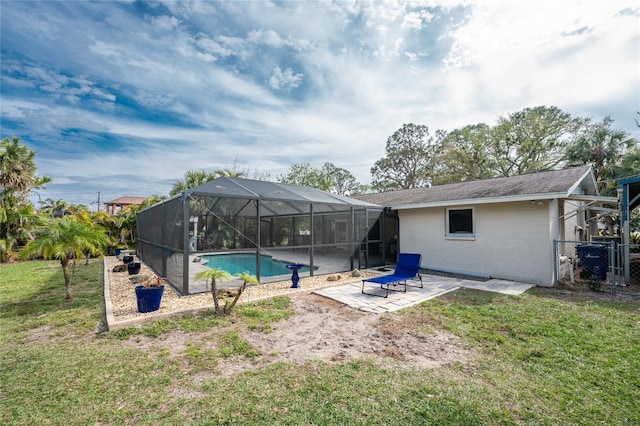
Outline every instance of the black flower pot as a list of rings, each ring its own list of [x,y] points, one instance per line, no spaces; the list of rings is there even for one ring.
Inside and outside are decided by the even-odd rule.
[[[152,287],[136,286],[135,289],[137,301],[138,312],[145,313],[154,311],[159,310],[164,290],[164,285],[157,287]]]
[[[127,264],[128,275],[134,275],[139,273],[141,268],[141,263],[139,262],[131,262]]]
[[[133,256],[129,255],[125,255],[124,257],[123,255],[123,260],[124,264],[128,264],[132,262],[133,262],[134,259]]]

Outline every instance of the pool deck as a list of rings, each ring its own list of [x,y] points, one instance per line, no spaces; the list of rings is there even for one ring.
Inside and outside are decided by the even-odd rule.
[[[333,273],[342,273],[350,268],[344,262],[344,258],[336,258],[329,256],[324,256],[316,255],[314,258],[314,275],[325,275]],[[198,253],[190,254],[190,264],[189,268],[190,286],[190,294],[195,294],[208,291],[203,281],[195,281],[195,275],[199,272],[208,269],[205,263],[193,260],[204,256],[214,254],[228,255],[229,254],[217,252],[218,253]],[[293,263],[309,264],[309,254],[306,252],[301,252],[288,250],[284,251],[280,250],[272,252],[265,251],[262,253],[271,256],[275,259],[285,259]],[[268,277],[261,277],[261,284],[273,282],[285,281],[291,278],[291,273]],[[236,278],[226,283],[219,284],[219,288],[228,288],[238,287],[242,282]],[[309,271],[298,274],[301,278],[310,276]]]

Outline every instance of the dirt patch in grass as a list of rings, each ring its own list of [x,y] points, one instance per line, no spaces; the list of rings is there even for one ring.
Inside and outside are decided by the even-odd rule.
[[[456,343],[455,337],[439,331],[426,336],[413,330],[415,325],[405,323],[403,317],[395,314],[374,315],[358,311],[317,295],[310,294],[294,298],[293,302],[296,315],[286,320],[274,324],[272,333],[267,334],[254,332],[246,335],[247,339],[264,354],[271,354],[268,362],[303,362],[310,359],[319,359],[325,361],[339,361],[358,358],[369,357],[378,359],[382,362],[396,360],[413,367],[435,367],[457,361],[464,362],[470,354]]]
[[[471,358],[472,352],[462,346],[454,335],[438,330],[427,334],[416,331],[415,324],[408,323],[406,318],[397,314],[379,315],[357,311],[332,300],[313,294],[300,294],[291,297],[294,316],[272,323],[270,331],[252,330],[240,321],[220,329],[203,332],[186,333],[177,328],[156,338],[138,335],[122,343],[143,349],[155,348],[168,350],[173,359],[184,359],[188,345],[199,344],[202,350],[216,350],[219,342],[216,334],[237,330],[242,339],[259,352],[258,356],[237,355],[217,358],[216,366],[208,373],[198,373],[201,379],[216,375],[231,376],[245,371],[265,368],[274,363],[285,363],[302,364],[316,360],[332,363],[356,359],[371,358],[382,364],[391,363],[408,368],[433,368],[457,362],[464,363]]]
[[[44,325],[28,330],[28,341],[31,343],[40,343],[47,342],[57,333],[57,329],[48,325]]]

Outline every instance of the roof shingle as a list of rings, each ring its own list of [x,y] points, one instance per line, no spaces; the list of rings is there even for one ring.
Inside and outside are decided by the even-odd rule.
[[[138,205],[145,201],[148,198],[146,197],[123,196],[116,199],[104,202],[104,204],[115,204],[134,205]]]
[[[486,198],[527,196],[540,196],[544,194],[567,194],[584,176],[590,172],[591,168],[589,165],[559,170],[540,172],[515,176],[433,186],[428,188],[417,188],[372,194],[364,194],[356,197],[362,200],[384,206],[400,206],[400,205],[447,202],[463,200],[474,200]]]

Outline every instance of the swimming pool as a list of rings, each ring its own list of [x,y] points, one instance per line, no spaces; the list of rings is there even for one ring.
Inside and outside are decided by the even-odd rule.
[[[256,255],[251,253],[232,253],[228,254],[215,254],[198,256],[207,261],[206,266],[212,268],[221,269],[233,275],[239,273],[243,273],[247,271],[252,275],[256,275]],[[269,277],[281,275],[291,275],[292,272],[285,266],[296,262],[275,260],[270,255],[260,255],[260,273],[261,277]],[[309,268],[305,266],[299,272],[308,272]]]

